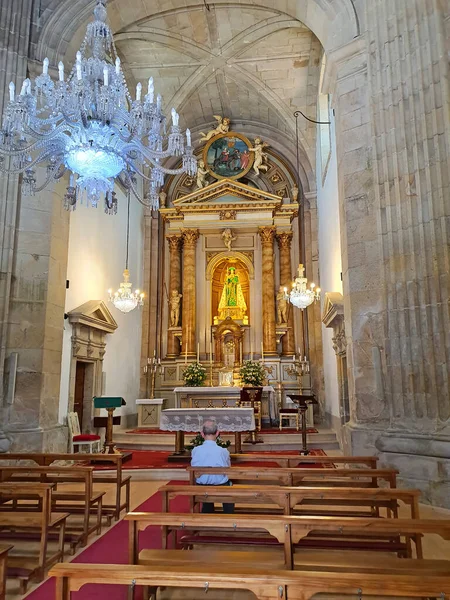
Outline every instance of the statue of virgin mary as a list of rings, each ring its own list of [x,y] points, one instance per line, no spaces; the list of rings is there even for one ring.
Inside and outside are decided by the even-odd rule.
[[[232,266],[228,268],[219,305],[219,320],[223,320],[228,317],[237,320],[243,320],[247,310],[247,306],[245,300],[235,267]]]

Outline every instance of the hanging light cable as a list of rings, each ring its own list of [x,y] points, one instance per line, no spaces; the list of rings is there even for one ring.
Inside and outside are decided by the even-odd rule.
[[[130,190],[128,190],[127,223],[126,246],[126,262],[125,269],[123,273],[124,281],[120,285],[118,290],[113,293],[111,289],[108,290],[110,303],[111,301],[117,309],[124,313],[130,312],[139,306],[143,306],[144,294],[138,290],[132,291],[132,285],[129,281],[129,272],[128,268],[129,262],[129,239],[130,217]]]

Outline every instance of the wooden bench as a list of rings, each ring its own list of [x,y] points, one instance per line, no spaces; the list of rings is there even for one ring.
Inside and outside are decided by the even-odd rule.
[[[411,539],[416,545],[416,558],[423,558],[421,543],[416,543],[424,534],[436,534],[447,540],[450,539],[450,520],[390,519],[356,518],[349,517],[337,518],[275,515],[246,515],[183,513],[153,513],[131,512],[124,519],[129,521],[129,559],[131,564],[138,564],[143,555],[146,560],[164,561],[164,552],[168,545],[169,535],[173,537],[174,546],[177,547],[176,532],[181,531],[185,534],[180,541],[183,548],[210,543],[221,545],[265,546],[272,548],[277,545],[283,545],[284,551],[285,568],[293,568],[293,548],[316,548],[361,549],[364,541],[364,549],[394,552],[402,556],[412,557]],[[162,526],[162,550],[143,550],[139,556],[138,534],[149,526]],[[179,560],[190,560],[194,555],[184,553],[182,558],[178,555]],[[217,532],[226,533],[226,537],[218,537]],[[266,537],[249,537],[256,534]],[[328,559],[322,555],[322,563]]]
[[[303,469],[296,467],[261,468],[233,466],[229,468],[197,467],[187,467],[191,486],[195,484],[198,477],[203,474],[226,474],[231,481],[258,483],[275,483],[279,485],[294,486],[303,485],[332,487],[378,487],[379,480],[385,482],[392,488],[396,488],[396,477],[399,471],[392,469],[347,469],[307,468]]]
[[[4,545],[0,544],[0,600],[5,600],[6,596],[6,581],[7,563],[7,559],[8,553],[12,547],[11,545]]]
[[[232,465],[239,463],[250,462],[275,462],[281,467],[295,467],[302,464],[323,464],[332,463],[338,465],[360,465],[375,469],[377,468],[378,457],[374,456],[317,456],[313,455],[305,456],[300,455],[268,454],[262,454],[256,453],[239,454],[231,454],[231,461]]]
[[[439,598],[444,599],[450,592],[450,574],[435,573],[432,568],[428,571],[425,565],[420,571],[413,569],[399,573],[395,572],[383,572],[379,574],[360,572],[342,572],[337,569],[328,572],[275,570],[240,567],[209,569],[204,565],[174,566],[150,566],[130,565],[118,567],[114,565],[76,564],[71,563],[55,565],[48,574],[56,578],[56,600],[69,600],[71,592],[80,590],[85,584],[110,584],[129,586],[131,597],[136,585],[156,587],[196,588],[205,592],[214,589],[231,590],[240,589],[252,591],[259,600],[308,600],[319,593],[349,594],[360,598],[369,595],[378,595],[401,597]]]
[[[52,511],[57,512],[67,512],[71,514],[83,514],[83,523],[81,528],[71,525],[67,529],[67,539],[70,543],[73,554],[78,544],[85,546],[90,534],[94,532],[101,534],[102,514],[102,502],[105,492],[93,492],[93,467],[52,466],[48,467],[36,466],[0,466],[0,481],[20,482],[51,483],[56,484],[78,483],[83,486],[83,490],[79,491],[55,489],[52,494]],[[21,510],[32,510],[39,509],[39,504],[34,506],[28,505]],[[14,509],[15,505],[11,506],[0,505],[0,510]],[[95,521],[91,526],[90,517],[93,511],[96,515]]]
[[[192,512],[199,507],[200,502],[229,503],[240,503],[235,511],[248,513],[255,512],[266,514],[306,514],[310,516],[365,516],[380,517],[380,508],[385,508],[388,517],[398,518],[398,501],[405,503],[409,508],[411,518],[419,518],[419,490],[401,489],[367,488],[286,487],[265,485],[257,486],[246,485],[220,486],[195,486],[165,485],[159,489],[162,496],[162,512],[169,512],[169,500],[178,496],[185,496],[189,498]],[[338,507],[351,507],[358,510],[342,510]],[[244,505],[255,505],[259,508],[249,507]],[[314,508],[318,506],[327,508]]]
[[[0,460],[31,461],[41,466],[50,466],[53,462],[58,461],[81,462],[87,465],[94,465],[101,462],[111,463],[114,468],[109,471],[94,471],[94,484],[112,483],[116,485],[116,500],[114,505],[107,504],[103,504],[103,512],[112,516],[116,521],[119,520],[121,511],[129,512],[130,506],[130,488],[131,476],[123,476],[123,469],[122,454],[96,454],[64,453],[11,453],[9,454],[0,454]],[[125,498],[122,502],[122,489],[125,488]]]
[[[38,561],[21,556],[8,556],[8,564],[7,575],[19,578],[21,585],[21,592],[25,593],[28,581],[33,577],[39,581],[44,578],[45,569],[56,562],[64,560],[64,541],[66,520],[69,515],[65,513],[56,515],[52,513],[52,495],[54,484],[46,483],[17,483],[0,483],[0,500],[5,501],[19,501],[34,498],[39,501],[40,510],[35,512],[22,511],[20,508],[13,511],[0,511],[0,539],[12,539],[17,538],[22,539],[20,532],[38,532],[40,543]],[[47,556],[48,543],[51,532],[57,532],[58,545],[57,550],[53,555]]]

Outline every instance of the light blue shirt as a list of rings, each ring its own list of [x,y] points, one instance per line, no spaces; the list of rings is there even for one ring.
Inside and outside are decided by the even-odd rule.
[[[227,449],[217,445],[215,441],[211,440],[205,440],[203,444],[194,448],[191,453],[191,467],[231,467],[230,455]],[[224,474],[204,474],[197,478],[196,480],[198,484],[205,485],[218,485],[225,484],[228,480],[228,476]]]

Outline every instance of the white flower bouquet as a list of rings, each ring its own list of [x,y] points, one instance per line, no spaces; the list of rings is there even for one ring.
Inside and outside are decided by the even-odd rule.
[[[183,374],[184,379],[186,387],[198,387],[202,386],[207,376],[206,370],[200,363],[196,362],[189,365],[184,369]]]

